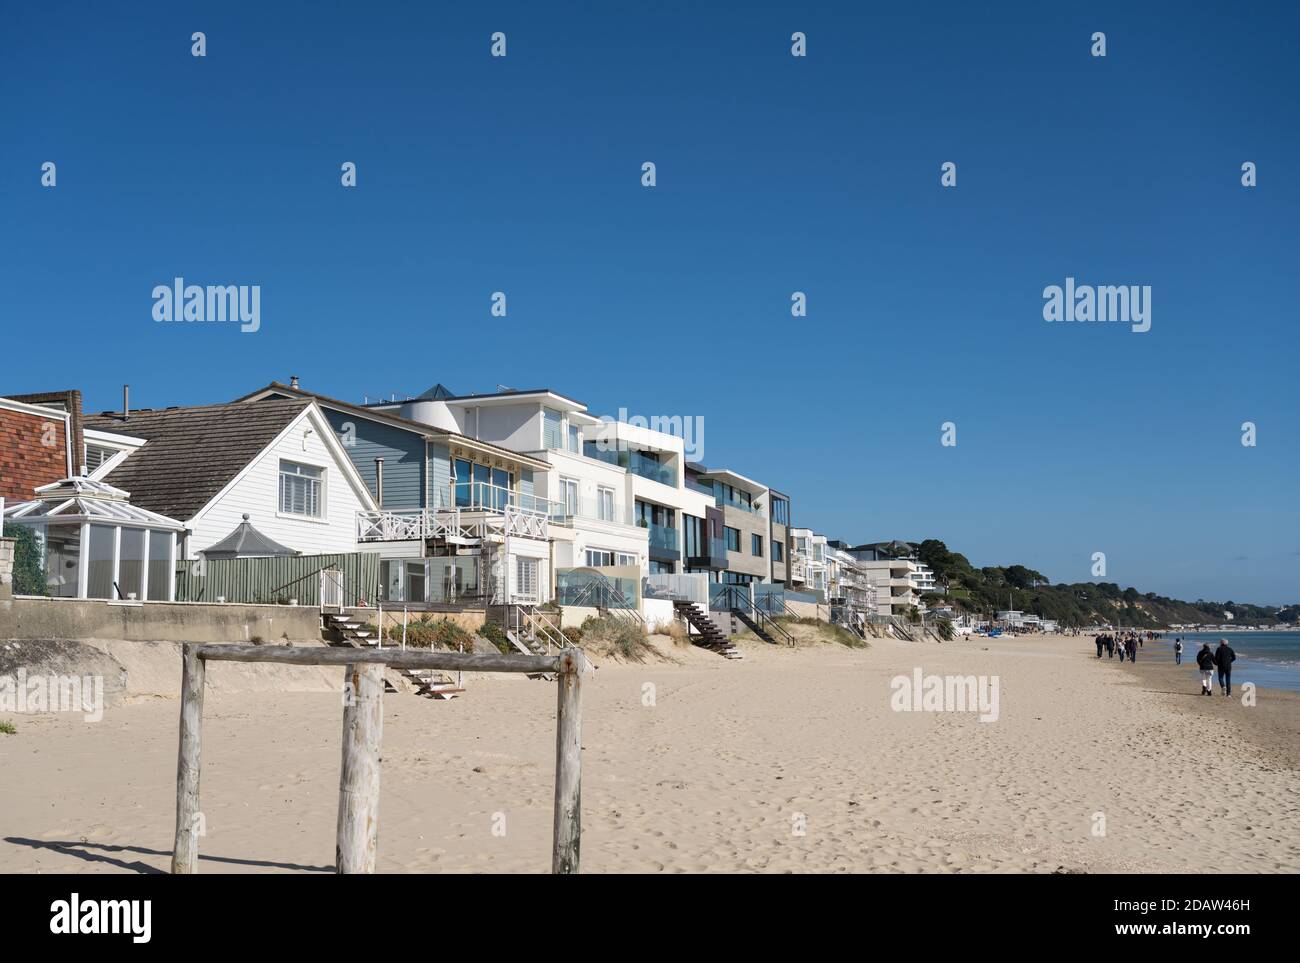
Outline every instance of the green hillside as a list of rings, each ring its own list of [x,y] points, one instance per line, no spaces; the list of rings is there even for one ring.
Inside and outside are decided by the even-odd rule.
[[[985,617],[996,611],[1010,607],[1057,621],[1063,626],[1073,627],[1104,623],[1135,627],[1161,628],[1172,623],[1231,623],[1245,625],[1296,623],[1300,613],[1300,606],[1259,606],[1229,601],[1183,601],[1104,582],[1091,582],[1050,584],[1047,576],[1021,565],[974,568],[962,553],[951,552],[941,540],[928,539],[917,545],[917,558],[935,571],[937,581],[949,589],[943,600],[955,608]],[[1233,613],[1230,621],[1224,613]]]

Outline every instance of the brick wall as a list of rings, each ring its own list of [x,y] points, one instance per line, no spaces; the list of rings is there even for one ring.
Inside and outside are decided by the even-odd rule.
[[[68,476],[67,445],[64,419],[11,410],[0,404],[0,497],[15,502],[33,499],[36,487],[57,481]]]

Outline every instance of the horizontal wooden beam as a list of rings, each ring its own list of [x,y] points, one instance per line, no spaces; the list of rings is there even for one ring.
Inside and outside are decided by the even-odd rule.
[[[372,648],[260,645],[203,644],[197,647],[197,657],[202,660],[319,665],[379,664],[395,667],[455,671],[500,672],[536,674],[558,672],[562,668],[559,656],[535,656],[519,654],[479,654],[393,648]]]

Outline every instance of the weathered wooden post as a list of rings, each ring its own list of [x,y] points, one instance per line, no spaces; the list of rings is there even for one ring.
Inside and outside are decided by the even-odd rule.
[[[181,687],[180,728],[177,771],[176,822],[172,867],[172,874],[191,874],[196,873],[200,824],[200,795],[201,745],[205,666],[195,643],[188,643],[183,646],[183,663]]]
[[[376,662],[346,665],[342,758],[336,844],[336,872],[340,874],[374,873],[376,864],[382,725],[383,665]]]
[[[576,874],[579,869],[581,822],[581,700],[582,677],[587,662],[580,648],[566,648],[560,652],[557,679],[557,727],[553,856],[552,874]]]

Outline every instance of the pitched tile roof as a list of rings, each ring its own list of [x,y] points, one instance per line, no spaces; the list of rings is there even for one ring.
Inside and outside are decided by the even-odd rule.
[[[107,412],[85,417],[85,427],[125,433],[146,439],[146,444],[134,452],[109,474],[110,484],[130,492],[132,504],[187,522],[254,458],[311,402],[305,399],[275,399],[256,404],[225,404],[193,407],[135,410],[125,422],[119,413]]]

